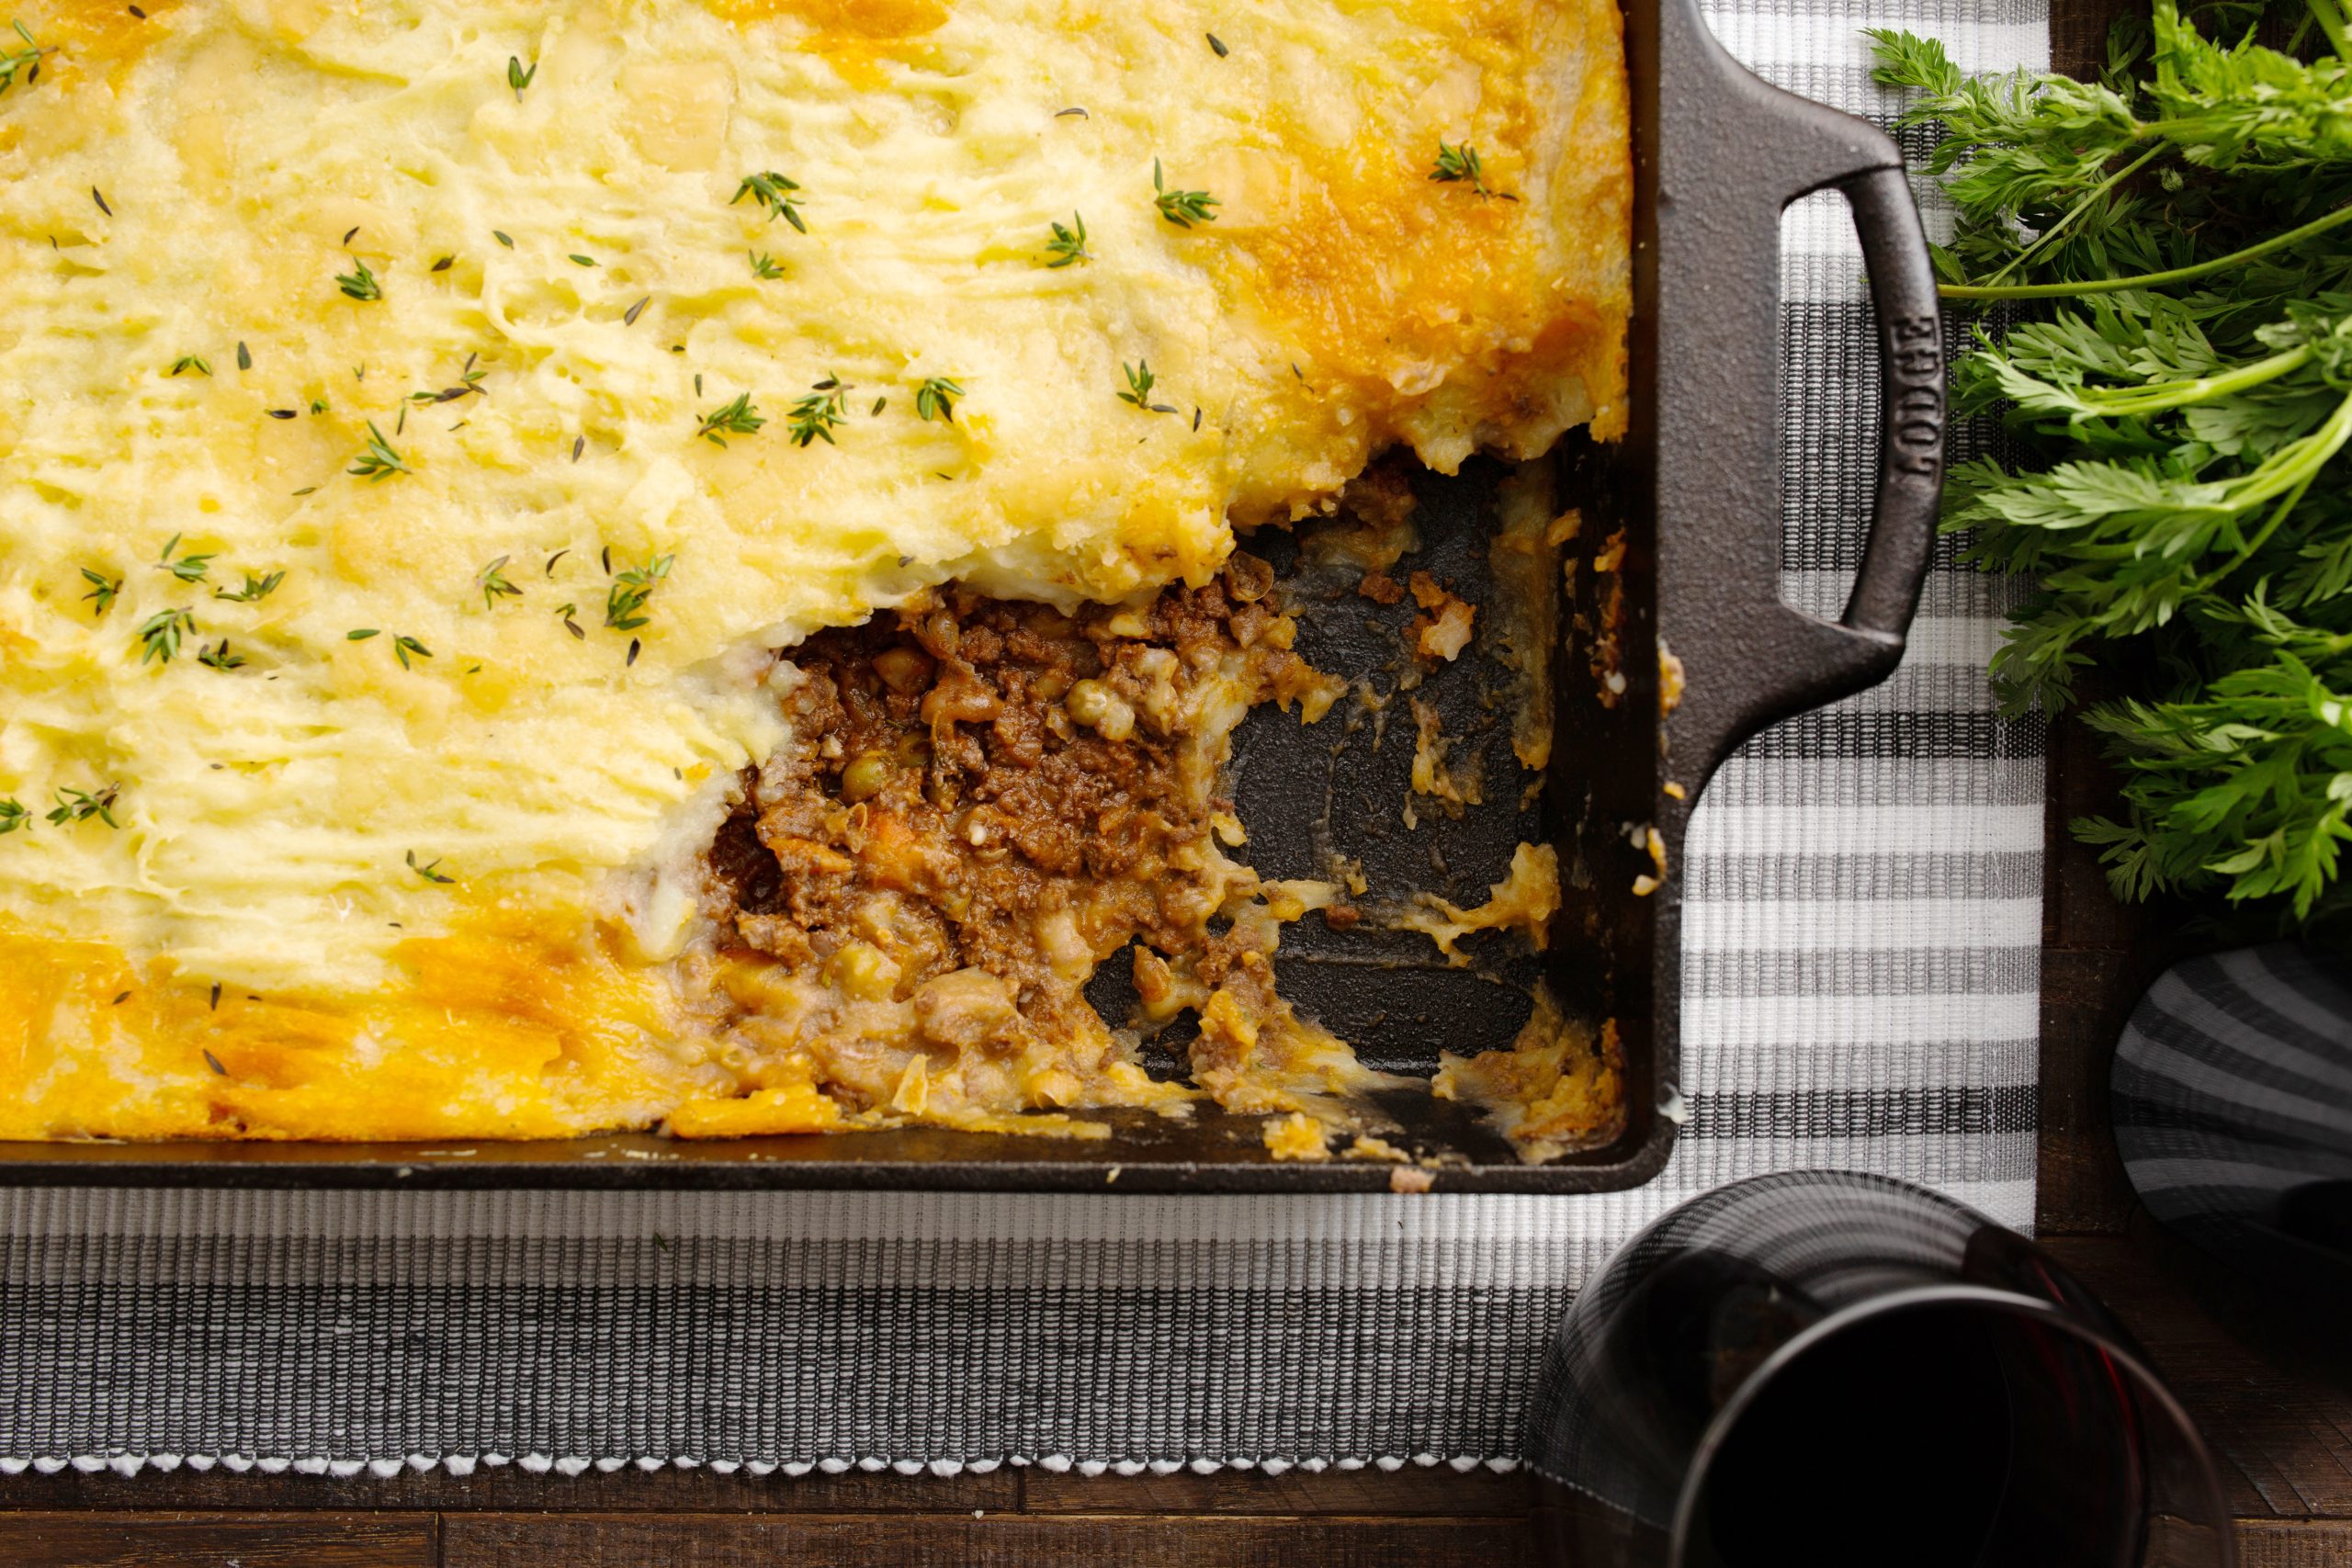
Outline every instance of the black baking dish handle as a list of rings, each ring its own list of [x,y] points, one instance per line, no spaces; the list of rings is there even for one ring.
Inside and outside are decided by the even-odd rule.
[[[1690,0],[1657,0],[1657,71],[1633,73],[1655,89],[1635,155],[1656,159],[1656,205],[1645,222],[1656,280],[1652,346],[1661,637],[1685,664],[1690,688],[1668,725],[1673,774],[1698,784],[1737,740],[1777,718],[1871,685],[1895,668],[1932,555],[1941,484],[1946,404],[1942,330],[1928,248],[1895,143],[1873,125],[1767,85],[1722,49]],[[1877,328],[1881,408],[1873,515],[1848,605],[1835,622],[1794,609],[1781,598],[1783,455],[1781,430],[1780,222],[1784,207],[1804,195],[1833,187],[1846,195],[1860,240]]]

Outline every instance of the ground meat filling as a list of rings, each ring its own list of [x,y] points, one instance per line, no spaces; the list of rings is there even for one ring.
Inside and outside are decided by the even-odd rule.
[[[1207,928],[1247,873],[1217,852],[1212,827],[1232,806],[1216,790],[1227,733],[1250,704],[1296,695],[1318,679],[1289,649],[1293,626],[1269,599],[1272,573],[1261,560],[1238,555],[1216,583],[1164,592],[1143,607],[1088,606],[1071,615],[951,589],[858,626],[819,633],[786,656],[802,677],[785,698],[792,738],[755,773],[712,849],[706,908],[741,947],[733,959],[766,979],[730,987],[767,1015],[747,1025],[752,1049],[798,1053],[828,1092],[857,1110],[886,1108],[903,1096],[909,1065],[978,1111],[1120,1102],[1143,1077],[1081,992],[1096,964],[1136,941],[1184,966],[1227,967]]]

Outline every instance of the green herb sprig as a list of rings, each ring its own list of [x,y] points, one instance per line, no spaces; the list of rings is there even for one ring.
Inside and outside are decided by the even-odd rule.
[[[1128,388],[1117,394],[1119,400],[1143,411],[1159,413],[1174,413],[1179,412],[1174,406],[1154,401],[1152,396],[1158,379],[1146,359],[1132,367],[1121,364]]]
[[[955,402],[966,395],[965,390],[956,380],[943,377],[932,377],[921,383],[916,391],[916,411],[920,419],[928,422],[934,420],[954,423]]]
[[[524,67],[518,57],[510,56],[506,72],[506,80],[518,104],[522,102],[524,90],[533,83],[539,63],[536,61],[527,68]]]
[[[422,389],[408,394],[408,401],[417,404],[451,402],[470,395],[478,395],[487,398],[489,394],[481,383],[487,374],[486,368],[477,367],[478,354],[469,354],[456,384],[435,389]]]
[[[110,829],[120,829],[121,824],[112,813],[119,794],[119,785],[107,784],[95,792],[60,786],[55,792],[56,806],[45,814],[46,821],[61,826],[96,819]]]
[[[449,885],[455,882],[455,876],[438,871],[443,860],[437,856],[431,861],[421,863],[415,852],[412,850],[405,852],[405,865],[425,882],[435,885]]]
[[[813,391],[795,400],[787,412],[789,437],[795,446],[805,448],[820,437],[829,445],[838,445],[831,432],[846,420],[846,392],[851,389],[835,375],[813,384]]]
[[[117,578],[108,578],[91,568],[82,568],[81,576],[93,586],[91,591],[82,596],[84,600],[94,603],[94,616],[102,618],[119,597],[123,580]]]
[[[20,830],[30,832],[34,814],[18,800],[12,797],[0,800],[0,837]]]
[[[618,571],[608,592],[605,626],[613,630],[632,631],[648,624],[647,606],[655,589],[669,573],[674,561],[674,554],[666,554],[651,558],[645,566]]]
[[[758,413],[750,393],[746,392],[701,418],[695,434],[723,447],[727,445],[726,435],[754,435],[768,421]]]
[[[165,544],[156,565],[182,582],[200,582],[207,576],[210,561],[218,552],[185,555],[175,558],[175,554],[182,540],[183,535],[175,534]]]
[[[136,632],[141,649],[141,665],[153,661],[167,664],[180,652],[183,635],[196,633],[197,626],[190,611],[185,608],[172,608],[158,612],[141,624]]]
[[[769,212],[771,221],[781,219],[804,234],[808,232],[808,227],[798,209],[806,198],[798,194],[802,187],[795,181],[777,172],[768,171],[744,175],[729,205],[732,206],[750,197]]]
[[[772,256],[764,253],[752,251],[747,253],[752,271],[756,277],[764,280],[775,280],[785,276],[784,269]]]
[[[1430,181],[1443,183],[1470,183],[1480,197],[1490,195],[1484,182],[1482,158],[1476,148],[1466,141],[1457,146],[1450,146],[1441,140],[1434,165],[1428,176]]]
[[[246,571],[243,587],[235,591],[220,588],[214,589],[215,599],[242,603],[256,603],[271,594],[285,580],[286,572],[281,570],[269,572],[261,578]]]
[[[1094,259],[1087,247],[1087,229],[1081,214],[1073,210],[1071,225],[1067,227],[1057,221],[1049,223],[1050,236],[1046,248],[1049,258],[1046,265],[1049,268],[1057,269]]]
[[[368,421],[369,440],[367,448],[357,456],[346,473],[379,482],[395,473],[409,474],[413,472],[405,463],[399,453],[392,448],[373,421]]]
[[[344,295],[353,299],[365,302],[379,301],[385,299],[381,284],[362,258],[353,257],[354,271],[348,274],[337,274],[334,279]]]
[[[492,561],[476,575],[475,583],[482,593],[486,611],[495,609],[497,599],[507,596],[520,597],[524,592],[503,576],[503,570],[511,558],[503,554]]]
[[[34,35],[21,20],[12,20],[12,29],[23,41],[22,49],[0,44],[0,94],[15,85],[18,71],[24,71],[24,82],[28,86],[38,80],[41,56],[56,51],[39,45]]]
[[[1196,223],[1216,222],[1216,214],[1209,209],[1223,204],[1206,191],[1172,189],[1165,186],[1160,161],[1155,157],[1153,177],[1156,207],[1165,220],[1182,229],[1190,229]]]
[[[2352,831],[2352,76],[2338,0],[2306,0],[2305,52],[2206,39],[2171,0],[2154,0],[2149,15],[2119,24],[2098,81],[2027,73],[1971,79],[1935,40],[1877,30],[1875,79],[1913,95],[1906,120],[1945,131],[1928,162],[1957,209],[1953,239],[1934,254],[1947,298],[2003,304],[1954,368],[1955,407],[2007,423],[2011,457],[1956,464],[1947,488],[1947,526],[1966,536],[1966,559],[2031,584],[1992,664],[2005,711],[2072,705],[2079,676],[2096,665],[2113,695],[2081,713],[2125,775],[2118,811],[2075,821],[2122,897],[2188,896],[2250,934],[2325,928],[2352,936],[2352,881],[2342,874]]]

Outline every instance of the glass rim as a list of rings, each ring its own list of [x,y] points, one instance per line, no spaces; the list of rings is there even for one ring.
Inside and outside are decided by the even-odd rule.
[[[1713,1416],[1695,1446],[1677,1500],[1668,1540],[1668,1562],[1677,1568],[1685,1565],[1699,1498],[1716,1460],[1735,1427],[1768,1386],[1812,1348],[1867,1319],[1937,1305],[1977,1306],[2028,1319],[2070,1336],[2100,1353],[2127,1378],[2135,1394],[2154,1407],[2186,1442],[2199,1484],[2212,1513],[2220,1549],[2218,1568],[2237,1568],[2234,1530],[2211,1447],[2183,1404],[2137,1350],[2048,1301],[2002,1288],[1956,1281],[1942,1281],[1908,1287],[1850,1303],[1811,1325],[1777,1348],[1742,1382],[1730,1400]]]

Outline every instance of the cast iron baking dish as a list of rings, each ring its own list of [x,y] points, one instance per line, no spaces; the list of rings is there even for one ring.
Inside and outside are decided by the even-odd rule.
[[[1423,889],[1474,906],[1523,839],[1557,846],[1567,896],[1547,953],[1511,958],[1489,937],[1472,967],[1447,968],[1426,938],[1367,922],[1336,932],[1313,917],[1286,928],[1278,966],[1284,994],[1383,1069],[1426,1078],[1442,1049],[1465,1054],[1510,1043],[1540,975],[1572,1015],[1616,1019],[1625,1054],[1628,1118],[1611,1144],[1530,1167],[1462,1108],[1415,1089],[1380,1097],[1416,1152],[1446,1156],[1439,1190],[1574,1192],[1637,1187],[1661,1168],[1676,1134],[1682,849],[1691,807],[1721,758],[1759,727],[1872,684],[1894,668],[1929,558],[1940,482],[1944,407],[1940,328],[1927,249],[1895,145],[1871,125],[1768,86],[1721,50],[1690,0],[1631,0],[1625,14],[1636,172],[1631,431],[1606,446],[1572,436],[1555,456],[1558,497],[1585,516],[1573,552],[1589,554],[1623,531],[1623,696],[1603,705],[1584,645],[1555,649],[1557,744],[1541,797],[1522,808],[1500,670],[1482,657],[1446,665],[1413,694],[1438,708],[1460,764],[1478,755],[1493,803],[1404,825],[1414,726],[1408,713],[1348,728],[1338,711],[1315,728],[1261,709],[1237,739],[1235,786],[1251,863],[1266,877],[1317,875],[1334,852],[1361,862],[1377,896]],[[1267,1192],[1387,1189],[1391,1167],[1371,1162],[1274,1163],[1261,1144],[1256,1121],[1206,1110],[1191,1122],[1122,1116],[1108,1141],[976,1134],[925,1129],[694,1144],[647,1135],[447,1146],[320,1144],[0,1144],[0,1181],[234,1186],[826,1188]],[[1828,186],[1846,194],[1860,237],[1878,322],[1881,411],[1873,525],[1844,617],[1832,622],[1795,611],[1779,596],[1782,493],[1777,419],[1779,221],[1789,201]],[[1473,602],[1492,603],[1483,545],[1493,529],[1499,467],[1473,462],[1458,477],[1419,479],[1421,550],[1396,570],[1422,567]],[[1302,650],[1320,668],[1354,675],[1394,664],[1410,604],[1385,613],[1350,592],[1319,607],[1301,582]],[[1687,694],[1661,720],[1655,649],[1661,639],[1687,671]],[[1114,958],[1097,980],[1097,1003],[1116,1021],[1123,964]],[[1667,874],[1646,897],[1634,889],[1653,864],[1643,826],[1662,837]],[[1286,568],[1290,542],[1261,534],[1249,546]],[[1589,560],[1571,609],[1593,616]],[[1153,1048],[1172,1072],[1182,1039]]]

